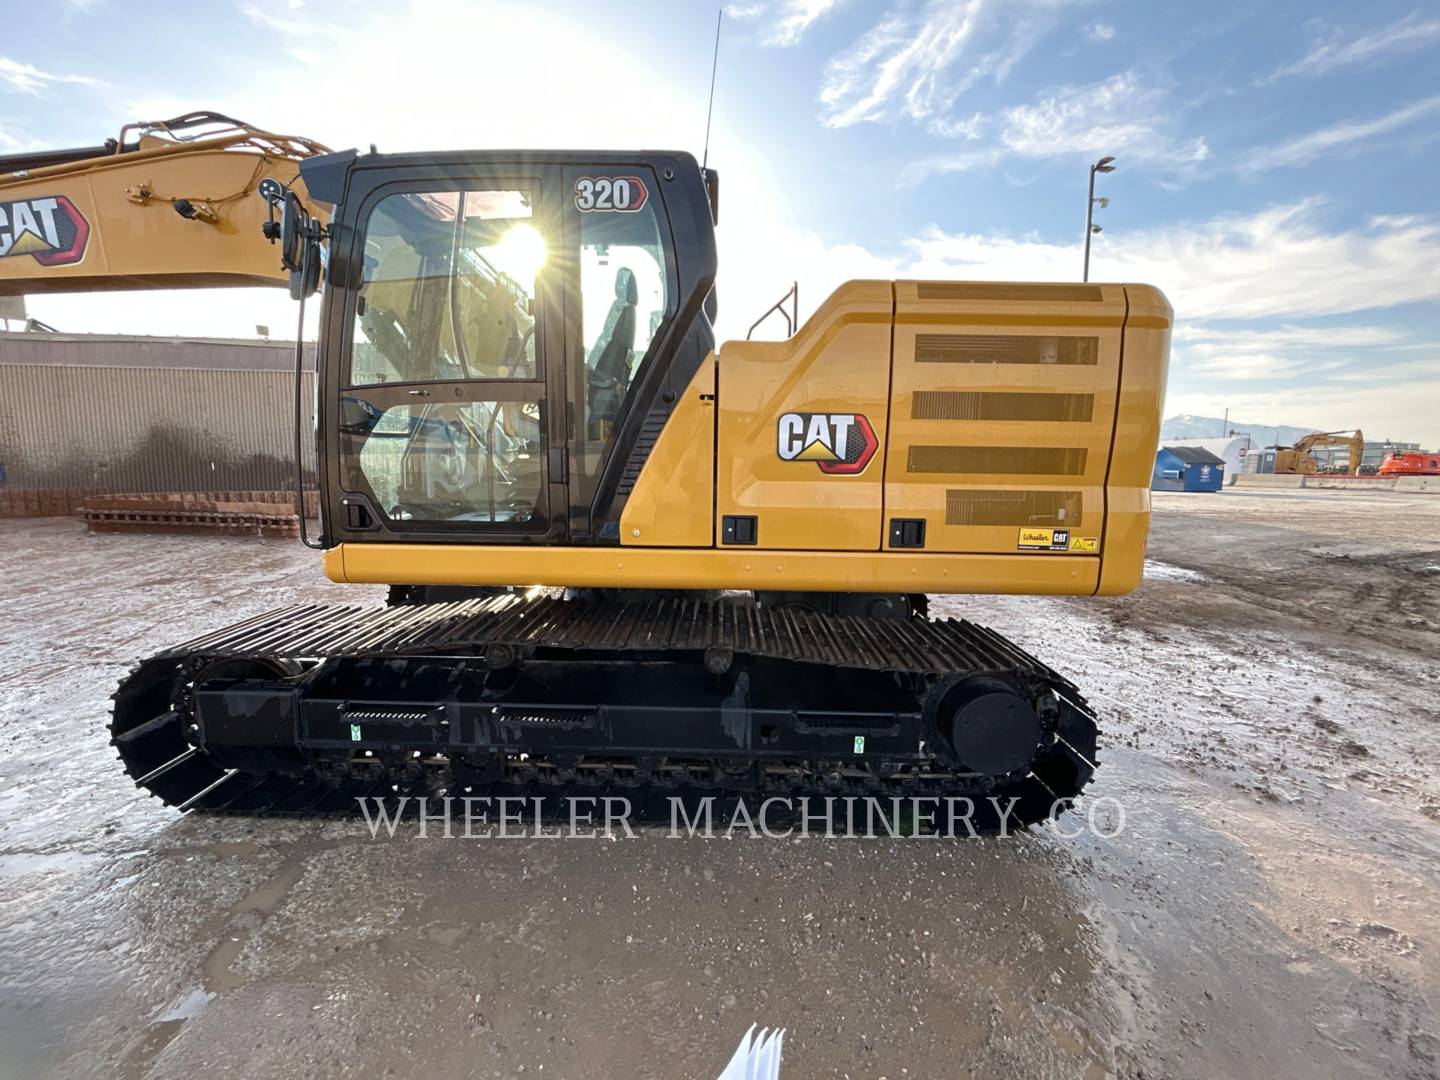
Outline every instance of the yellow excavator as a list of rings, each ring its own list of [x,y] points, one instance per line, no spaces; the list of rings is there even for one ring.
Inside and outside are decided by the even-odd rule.
[[[1313,475],[1321,470],[1312,451],[1319,447],[1344,446],[1348,451],[1346,471],[1349,475],[1358,475],[1362,462],[1365,441],[1363,433],[1359,428],[1329,432],[1316,432],[1300,437],[1291,447],[1276,447],[1274,472],[1278,474],[1298,474]]]
[[[314,405],[317,461],[301,462],[297,347],[296,474],[314,468],[322,516],[316,546],[333,581],[391,585],[389,605],[287,607],[208,633],[142,661],[116,692],[111,737],[134,780],[180,810],[291,815],[355,813],[359,801],[445,793],[549,800],[620,792],[639,805],[709,793],[946,798],[992,806],[990,824],[1041,822],[1066,808],[1095,771],[1096,718],[1073,683],[997,633],[961,620],[927,618],[926,593],[1119,596],[1140,582],[1172,317],[1166,298],[1148,285],[879,280],[843,284],[787,340],[714,342],[718,177],[685,153],[585,151],[338,152],[208,112],[128,127],[105,145],[0,158],[0,294],[261,283],[287,286],[300,305],[323,285]]]

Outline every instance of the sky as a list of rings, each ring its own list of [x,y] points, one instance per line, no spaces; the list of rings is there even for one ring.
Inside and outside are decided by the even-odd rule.
[[[1090,279],[1154,283],[1172,300],[1176,321],[1166,414],[1229,415],[1243,422],[1365,429],[1367,435],[1440,445],[1440,7],[1433,3],[1073,0],[739,0],[724,7],[709,161],[722,173],[718,333],[734,338],[795,280],[804,317],[838,283],[853,278],[1079,280],[1089,163],[1113,154],[1117,171],[1101,176]],[[386,151],[502,147],[664,148],[702,153],[717,4],[695,0],[464,2],[460,0],[191,0],[181,18],[158,0],[60,0],[10,11],[0,54],[0,153],[101,142],[124,124],[208,108],[331,145]],[[31,297],[30,313],[66,331],[254,336],[256,323],[287,334],[294,308],[279,290]]]

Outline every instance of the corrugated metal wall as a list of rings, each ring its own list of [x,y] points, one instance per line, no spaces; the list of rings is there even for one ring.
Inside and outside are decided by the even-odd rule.
[[[10,332],[0,334],[0,364],[25,364],[157,368],[181,368],[205,370],[293,370],[293,342],[260,340],[189,338]]]
[[[118,492],[287,489],[293,485],[293,368],[293,346],[205,341],[3,335],[0,349],[0,492],[77,488]],[[304,385],[306,461],[313,461],[309,416],[313,400],[313,381],[308,375]]]

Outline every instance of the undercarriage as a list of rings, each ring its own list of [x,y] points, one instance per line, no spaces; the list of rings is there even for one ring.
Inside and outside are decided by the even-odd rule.
[[[971,800],[978,830],[1018,827],[1060,814],[1088,783],[1095,769],[1096,718],[1069,681],[992,631],[965,621],[867,617],[731,598],[568,599],[507,593],[476,599],[384,607],[313,606],[279,609],[162,652],[139,665],[116,693],[112,739],[136,784],[182,810],[261,815],[342,816],[421,797],[524,797],[559,817],[568,798],[623,796],[639,818],[668,817],[670,800],[873,796]]]

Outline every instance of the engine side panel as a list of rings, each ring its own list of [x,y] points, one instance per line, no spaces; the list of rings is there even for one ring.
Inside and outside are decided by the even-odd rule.
[[[1106,510],[1105,488],[1120,371],[1125,299],[1122,286],[897,281],[893,395],[886,465],[886,518],[923,519],[926,551],[1024,554],[1043,559],[1067,552],[1098,558]]]
[[[884,483],[882,448],[887,434],[893,292],[889,281],[851,281],[839,287],[790,339],[778,342],[726,342],[718,360],[718,438],[716,486],[716,544],[724,547],[723,520],[726,516],[756,517],[755,547],[776,550],[879,550],[881,537]]]

